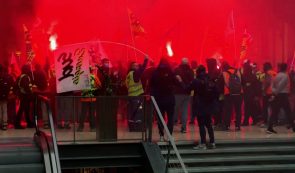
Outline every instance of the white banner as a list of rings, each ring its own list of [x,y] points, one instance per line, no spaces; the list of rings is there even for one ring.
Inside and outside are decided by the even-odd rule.
[[[93,46],[94,42],[87,42],[89,43],[84,43],[66,46],[58,48],[54,53],[56,77],[57,93],[61,93],[70,91],[74,91],[86,89],[90,88],[89,79],[90,72],[89,70],[90,62],[90,58],[91,58],[89,53]]]

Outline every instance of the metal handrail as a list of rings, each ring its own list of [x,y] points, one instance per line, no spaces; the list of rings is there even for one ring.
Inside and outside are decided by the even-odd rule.
[[[52,138],[53,147],[54,151],[55,160],[57,171],[57,173],[61,173],[61,168],[60,164],[58,148],[57,143],[56,133],[55,131],[54,124],[53,120],[52,113],[51,109],[49,105],[50,105],[50,100],[46,97],[39,95],[38,94],[38,98],[43,101],[46,105],[48,114],[49,122]]]
[[[69,99],[73,99],[74,105],[73,104],[74,110],[73,116],[71,118],[75,120],[76,118],[76,112],[75,114],[76,108],[76,103],[75,99],[80,99],[87,98],[94,99],[94,98],[98,101],[100,101],[104,99],[105,98],[110,98],[116,100],[121,100],[128,101],[132,99],[133,98],[137,98],[141,100],[141,105],[145,105],[143,107],[143,109],[146,109],[147,105],[147,99],[145,98],[150,98],[150,96],[149,95],[131,96],[121,96],[117,95],[113,96],[84,96],[73,95],[69,96],[55,96],[55,97],[57,100],[63,98]],[[133,140],[131,141],[137,140],[146,142],[149,141],[150,143],[152,136],[152,127],[149,126],[152,121],[150,116],[148,114],[147,116],[146,110],[144,110],[143,119],[143,124],[144,124],[141,130],[141,136],[138,135],[138,138],[124,139],[116,139],[116,141],[124,141]],[[80,139],[76,139],[76,129],[75,127],[72,129],[73,131],[73,138],[68,140],[65,140],[59,139],[58,142],[70,142],[74,143],[81,142],[87,142],[91,141],[100,142],[108,142],[106,141],[88,140],[87,138],[86,140]],[[75,125],[75,123],[73,123],[74,127]]]
[[[152,95],[151,98],[151,99],[156,110],[160,121],[163,126],[168,138],[169,142],[172,146],[179,161],[184,172],[187,173],[188,173],[188,172],[184,163],[177,148],[173,137],[169,131],[169,130],[166,124],[162,114],[161,113],[161,112],[155,99]],[[168,164],[170,163],[165,163]],[[169,147],[170,149],[170,146]],[[169,153],[169,150],[168,151]],[[169,159],[168,160],[169,162]]]

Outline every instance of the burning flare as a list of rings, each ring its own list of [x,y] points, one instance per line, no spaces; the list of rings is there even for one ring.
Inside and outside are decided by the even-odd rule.
[[[167,52],[169,57],[172,57],[174,54],[171,46],[171,42],[169,42],[171,41],[167,42],[166,46]]]
[[[53,51],[57,49],[57,41],[56,43],[57,35],[55,34],[53,35],[51,35],[49,39],[50,43],[50,50]]]

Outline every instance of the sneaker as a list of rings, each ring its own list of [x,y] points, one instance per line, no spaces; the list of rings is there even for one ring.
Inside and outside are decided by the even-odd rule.
[[[295,132],[295,127],[292,128],[293,132]]]
[[[26,128],[20,125],[15,125],[14,128],[17,129],[24,129]]]
[[[266,128],[266,124],[262,123],[260,126],[260,128]]]
[[[214,127],[214,130],[217,131],[223,131],[224,129],[222,125],[218,125]]]
[[[7,129],[7,125],[3,125],[2,128],[3,131],[6,131]]]
[[[195,150],[206,150],[207,149],[206,144],[200,144],[194,147],[192,148]]]
[[[58,129],[64,129],[64,126],[61,124],[59,124],[57,125]]]
[[[187,132],[183,127],[181,130],[181,133],[187,133]]]
[[[90,132],[96,132],[96,128],[90,128]]]
[[[164,136],[160,136],[160,137],[159,141],[162,142],[164,142]]]
[[[69,123],[66,123],[64,126],[65,129],[71,129],[71,127]]]
[[[225,127],[224,126],[223,131],[229,132],[230,130],[230,128],[229,127]]]
[[[209,149],[216,149],[216,147],[215,143],[209,143],[207,147]]]
[[[235,128],[236,131],[240,131],[242,129],[238,126],[236,127]]]
[[[30,122],[27,126],[27,128],[35,128],[35,124],[31,123]]]
[[[43,127],[45,129],[49,129],[50,128],[48,124],[44,124]]]
[[[277,132],[273,129],[267,129],[266,133],[267,132],[269,134],[277,134]]]
[[[77,130],[78,132],[82,132],[83,131],[83,127],[79,126]]]

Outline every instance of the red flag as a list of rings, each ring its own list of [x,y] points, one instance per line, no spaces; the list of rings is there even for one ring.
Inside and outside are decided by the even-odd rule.
[[[240,60],[242,60],[246,58],[247,52],[249,45],[252,41],[253,40],[252,36],[248,33],[246,29],[245,28],[245,33],[244,31],[242,42],[240,56]]]
[[[235,33],[235,26],[234,17],[233,10],[232,10],[229,16],[227,25],[225,33],[225,36],[228,37],[233,34]]]
[[[26,49],[27,63],[30,64],[31,64],[35,56],[35,54],[32,48],[31,37],[31,35],[28,29],[24,24],[23,26],[25,38]]]
[[[143,27],[137,18],[129,8],[128,10],[127,8],[129,17],[130,25],[132,33],[135,37],[145,35],[145,31]]]

